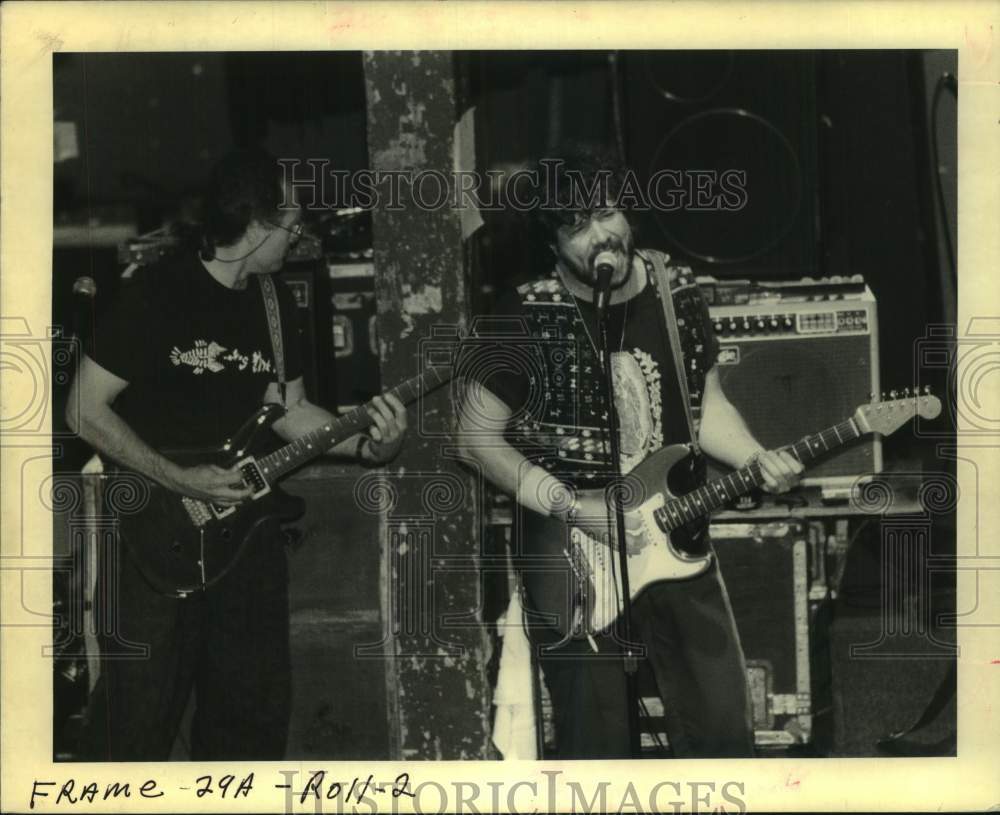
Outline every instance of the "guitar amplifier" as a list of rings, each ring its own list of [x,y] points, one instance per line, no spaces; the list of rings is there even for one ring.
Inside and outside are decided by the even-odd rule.
[[[374,268],[371,261],[350,263],[329,263],[328,268],[332,308],[332,351],[336,372],[336,401],[338,410],[345,411],[368,401],[381,391],[381,380],[376,318],[377,311],[374,284]]]
[[[280,277],[291,290],[299,307],[305,388],[310,400],[335,413],[342,413],[368,401],[380,391],[380,373],[376,329],[376,309],[372,262],[346,263],[288,262]]]
[[[849,418],[859,404],[870,402],[870,394],[879,392],[877,313],[874,296],[865,285],[798,282],[794,283],[749,287],[740,294],[720,297],[714,288],[709,300],[714,329],[720,345],[717,363],[722,387],[757,439],[768,448],[783,446]],[[882,470],[881,439],[869,435],[818,460],[804,475],[803,484],[835,487],[853,483],[858,476]],[[711,471],[710,476],[721,475],[725,470]]]
[[[323,339],[328,335],[331,316],[331,298],[329,282],[325,274],[325,264],[314,261],[288,263],[278,277],[291,291],[298,307],[300,339],[304,384],[307,396],[313,403],[334,411],[337,404],[337,396],[333,362]]]

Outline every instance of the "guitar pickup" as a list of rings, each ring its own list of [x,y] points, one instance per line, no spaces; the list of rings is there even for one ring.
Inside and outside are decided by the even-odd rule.
[[[256,500],[270,492],[271,488],[264,475],[253,458],[249,457],[237,463],[243,482],[252,489],[251,500]],[[236,512],[238,506],[228,506],[217,504],[211,504],[211,511],[215,518],[222,519]]]
[[[254,458],[248,457],[237,464],[245,484],[251,488],[252,492],[250,497],[255,500],[267,494],[271,491],[271,487],[263,473],[258,466]]]

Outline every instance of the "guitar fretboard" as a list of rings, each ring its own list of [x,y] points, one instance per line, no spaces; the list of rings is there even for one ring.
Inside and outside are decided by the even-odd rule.
[[[658,521],[666,531],[672,531],[687,522],[696,520],[764,484],[764,478],[759,463],[755,461],[737,470],[711,481],[691,492],[668,501],[655,514]],[[804,464],[827,452],[856,439],[862,435],[852,418],[817,433],[807,436],[789,447],[783,448]]]
[[[272,453],[257,460],[258,465],[267,478],[271,482],[327,451],[331,446],[372,425],[373,421],[367,409],[369,403],[355,408],[332,421],[300,437]],[[421,374],[406,381],[387,392],[394,394],[404,404],[408,404],[449,381],[452,376],[452,368],[447,366],[431,366]]]

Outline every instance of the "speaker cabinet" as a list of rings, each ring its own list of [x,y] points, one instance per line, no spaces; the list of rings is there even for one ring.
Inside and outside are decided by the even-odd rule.
[[[876,303],[867,288],[862,294],[806,295],[797,298],[710,306],[710,311],[720,346],[717,367],[724,393],[740,412],[754,436],[767,448],[783,446],[847,419],[879,389]],[[851,483],[860,475],[881,471],[881,439],[869,435],[824,456],[806,471],[803,484],[832,485]]]
[[[335,360],[336,374],[337,405],[340,410],[346,410],[368,401],[381,390],[380,362],[377,340],[376,317],[377,312],[374,285],[374,267],[370,262],[347,264],[330,264],[329,269],[332,309],[332,355]]]
[[[817,169],[814,54],[800,51],[628,51],[623,56],[628,161],[643,188],[652,191],[650,183],[660,172],[659,199],[639,215],[640,242],[702,266],[709,265],[713,274],[762,278],[813,274],[817,266],[815,185]]]
[[[326,340],[331,318],[331,295],[325,265],[322,261],[289,263],[279,277],[290,289],[298,307],[304,384],[308,398],[314,403],[332,410],[336,405],[336,392],[333,367]]]
[[[280,276],[292,291],[299,309],[303,364],[306,392],[312,401],[334,412],[343,412],[366,402],[380,391],[380,373],[376,329],[376,308],[373,265],[369,262],[337,264],[315,261],[289,264]]]
[[[721,523],[711,525],[711,536],[733,610],[746,660],[747,680],[750,687],[755,744],[761,748],[800,745],[811,742],[813,714],[811,687],[809,608],[809,547],[804,523],[741,524]],[[640,691],[648,716],[641,718],[641,741],[643,749],[654,752],[658,742],[666,743],[662,705],[650,670],[640,676]]]
[[[893,653],[893,639],[886,636],[886,621],[878,610],[840,609],[830,633],[833,699],[833,741],[831,755],[839,757],[867,757],[885,755],[878,748],[878,742],[889,734],[908,729],[919,719],[937,692],[952,664],[940,645],[941,641],[954,640],[954,629],[930,628],[924,635],[923,653],[910,642],[905,653]],[[908,738],[914,743],[929,748],[926,755],[955,755],[954,737],[957,729],[957,710],[955,698],[951,698],[939,713],[922,729]],[[915,630],[910,640],[918,640]]]

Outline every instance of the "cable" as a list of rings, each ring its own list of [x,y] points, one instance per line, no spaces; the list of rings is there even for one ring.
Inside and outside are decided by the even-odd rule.
[[[214,246],[212,249],[211,257],[202,256],[204,260],[215,260],[222,263],[231,263],[240,262],[248,258],[253,254],[275,233],[272,229],[263,239],[246,254],[240,257],[234,258],[220,258],[215,255]]]

